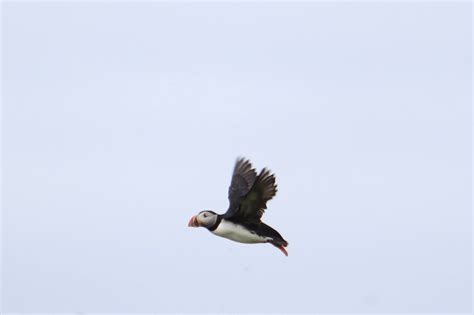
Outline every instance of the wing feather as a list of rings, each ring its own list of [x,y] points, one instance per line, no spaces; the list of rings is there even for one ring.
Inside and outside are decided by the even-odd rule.
[[[260,173],[257,178],[254,185],[249,193],[243,201],[242,201],[239,213],[242,216],[251,220],[260,220],[264,213],[267,208],[266,202],[270,200],[276,195],[277,191],[277,186],[275,183],[275,177],[268,169],[264,168]]]
[[[277,189],[275,182],[275,177],[268,169],[264,168],[257,177],[248,160],[238,160],[235,168],[231,186],[229,189],[229,195],[230,205],[229,209],[224,216],[229,219],[233,218],[253,222],[259,222],[267,207],[266,203],[276,195]],[[250,169],[253,173],[253,177],[251,174]],[[252,183],[250,187],[247,184]],[[244,173],[248,176],[243,176]]]
[[[241,202],[250,191],[254,185],[257,175],[250,162],[250,161],[243,158],[239,158],[236,162],[233,172],[231,183],[228,192],[229,203],[230,203],[228,212],[232,212],[236,211],[239,207]]]

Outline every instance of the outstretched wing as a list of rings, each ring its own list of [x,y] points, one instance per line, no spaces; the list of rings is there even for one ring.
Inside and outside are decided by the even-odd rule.
[[[225,215],[226,218],[236,218],[247,221],[259,222],[267,207],[266,203],[276,195],[277,190],[277,186],[275,183],[275,179],[274,175],[270,173],[270,171],[265,168],[259,174],[250,190],[241,201],[239,207],[230,212],[228,209]]]
[[[228,191],[229,204],[229,208],[226,214],[230,214],[236,212],[239,208],[242,201],[252,188],[256,180],[257,175],[250,162],[250,161],[243,158],[239,158],[236,162],[233,173],[232,177],[231,184]]]

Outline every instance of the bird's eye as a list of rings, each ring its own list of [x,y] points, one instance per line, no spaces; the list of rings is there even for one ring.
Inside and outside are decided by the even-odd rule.
[[[204,213],[203,216],[206,217],[207,217],[207,214]]]

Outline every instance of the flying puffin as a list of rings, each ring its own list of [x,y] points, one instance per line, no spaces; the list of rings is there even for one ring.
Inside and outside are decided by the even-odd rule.
[[[266,208],[266,202],[274,197],[277,191],[277,187],[274,175],[266,168],[262,169],[258,177],[249,160],[240,157],[236,162],[233,172],[231,183],[228,191],[229,207],[226,213],[222,214],[218,214],[209,210],[202,211],[191,217],[188,227],[204,227],[214,234],[237,242],[246,243],[270,243],[279,249],[288,257],[288,253],[285,248],[289,244],[278,232],[260,220]]]

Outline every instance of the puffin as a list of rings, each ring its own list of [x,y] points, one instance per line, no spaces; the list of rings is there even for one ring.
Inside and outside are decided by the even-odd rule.
[[[261,219],[267,207],[266,203],[276,195],[277,189],[275,182],[275,176],[267,168],[263,168],[258,175],[249,160],[241,157],[237,159],[234,167],[230,186],[228,190],[229,207],[224,214],[218,214],[214,211],[208,210],[200,211],[197,215],[192,216],[188,224],[189,227],[204,227],[215,235],[237,242],[250,244],[263,243],[268,243],[279,249],[285,256],[289,256],[287,250],[288,242],[274,229],[261,221]]]

